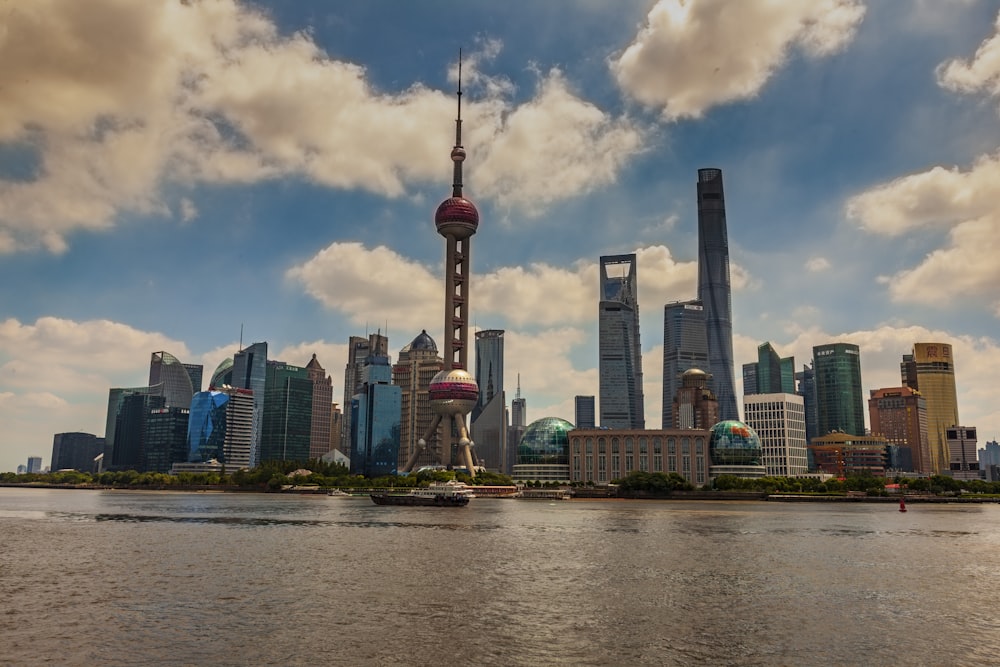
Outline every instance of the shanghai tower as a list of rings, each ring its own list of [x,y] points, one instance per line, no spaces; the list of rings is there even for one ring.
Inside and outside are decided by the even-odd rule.
[[[727,229],[722,171],[714,168],[699,169],[697,186],[699,250],[698,259],[698,297],[704,307],[709,365],[709,371],[713,377],[713,388],[717,396],[720,420],[739,419],[735,389],[732,332],[731,291]]]

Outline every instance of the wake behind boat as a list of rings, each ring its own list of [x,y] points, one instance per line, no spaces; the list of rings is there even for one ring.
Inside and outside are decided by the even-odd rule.
[[[464,483],[452,480],[444,483],[433,483],[427,487],[413,489],[405,494],[393,494],[385,492],[369,494],[372,500],[376,505],[416,506],[460,507],[467,505],[470,499],[474,496],[471,488]]]

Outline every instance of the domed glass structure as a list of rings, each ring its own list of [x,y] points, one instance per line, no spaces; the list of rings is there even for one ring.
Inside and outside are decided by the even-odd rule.
[[[563,419],[550,417],[537,420],[529,425],[525,431],[519,443],[517,453],[517,464],[522,465],[569,465],[569,441],[568,432],[574,428],[573,424]]]
[[[713,466],[743,466],[758,467],[762,466],[762,447],[760,439],[753,429],[740,421],[728,420],[717,423],[711,428],[709,443],[709,455]]]

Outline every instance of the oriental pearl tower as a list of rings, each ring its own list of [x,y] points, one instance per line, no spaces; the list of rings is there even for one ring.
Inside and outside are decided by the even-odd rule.
[[[410,471],[442,421],[444,425],[438,457],[440,465],[449,466],[451,461],[453,431],[458,433],[459,459],[471,476],[475,475],[472,451],[473,442],[469,438],[465,417],[475,406],[478,396],[478,385],[467,370],[470,261],[470,240],[478,228],[479,214],[474,204],[463,196],[462,166],[466,156],[461,137],[461,58],[459,62],[458,109],[456,124],[456,141],[451,153],[453,164],[453,195],[438,205],[435,215],[436,229],[446,240],[445,279],[444,368],[431,381],[428,392],[434,415],[432,422],[405,466],[404,471]]]

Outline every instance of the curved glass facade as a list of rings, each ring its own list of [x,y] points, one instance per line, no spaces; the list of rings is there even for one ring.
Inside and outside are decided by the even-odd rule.
[[[518,465],[558,464],[563,465],[569,465],[569,441],[568,432],[574,428],[570,422],[559,418],[549,417],[537,420],[528,426],[518,445],[517,460]]]
[[[204,462],[212,459],[223,460],[223,448],[226,436],[226,418],[227,404],[231,398],[228,394],[216,391],[208,391],[195,394],[191,401],[188,428],[187,462]]]
[[[231,385],[232,383],[234,361],[233,358],[227,358],[220,363],[213,373],[209,386],[210,389],[214,387],[221,387],[224,385]]]
[[[762,447],[760,439],[754,430],[742,422],[734,420],[728,420],[718,423],[712,427],[709,442],[709,455],[713,466],[762,466]]]
[[[151,353],[149,385],[153,386],[162,383],[162,395],[166,400],[166,407],[178,407],[187,408],[190,404],[194,391],[192,380],[187,367],[171,354],[164,351]]]

